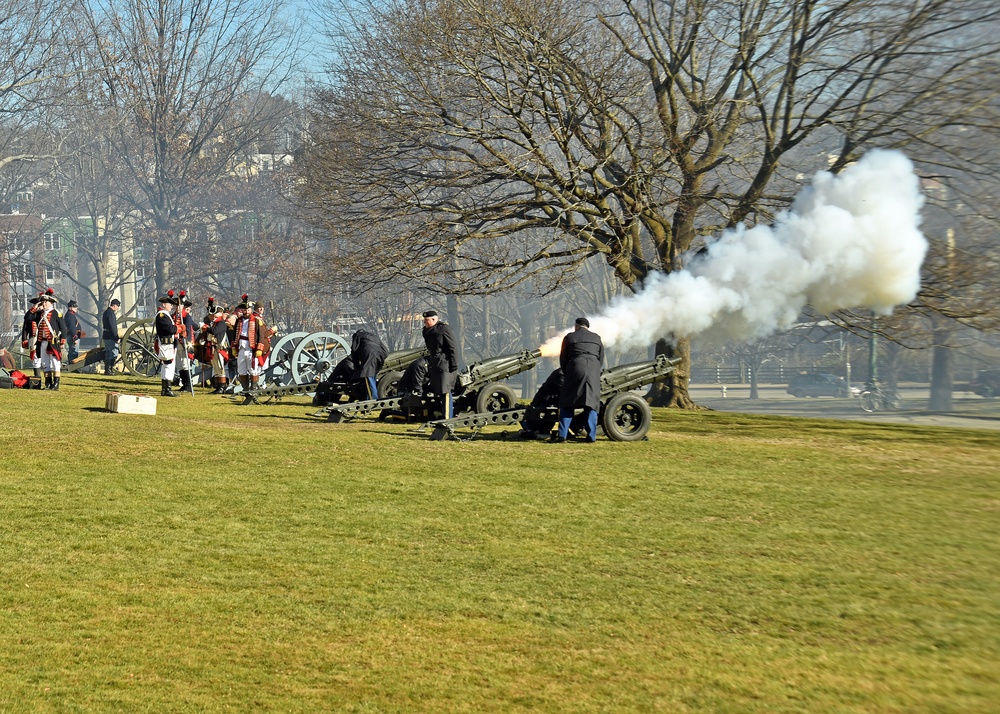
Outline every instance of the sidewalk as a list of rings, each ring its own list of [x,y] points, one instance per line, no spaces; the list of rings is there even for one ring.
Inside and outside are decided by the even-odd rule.
[[[956,392],[953,397],[953,409],[948,412],[927,412],[928,385],[904,384],[899,390],[904,402],[900,410],[871,413],[864,412],[856,399],[842,399],[827,397],[797,399],[785,393],[785,385],[762,385],[759,389],[759,399],[749,400],[749,385],[725,385],[725,397],[722,385],[691,384],[690,394],[698,404],[719,411],[768,414],[861,421],[1000,430],[1000,399],[985,399],[968,392]]]

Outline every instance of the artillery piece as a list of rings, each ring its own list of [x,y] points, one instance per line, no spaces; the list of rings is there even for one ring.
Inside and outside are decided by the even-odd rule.
[[[453,395],[455,411],[459,413],[469,411],[490,413],[508,410],[516,404],[516,397],[512,389],[500,381],[533,368],[541,360],[541,351],[536,349],[489,358],[472,364],[458,375]],[[441,415],[438,395],[408,394],[393,397],[329,406],[318,412],[314,416],[326,415],[329,422],[337,423],[378,413],[381,417],[387,414],[401,414],[408,420],[424,420]]]
[[[377,376],[379,394],[394,395],[394,388],[406,367],[428,353],[423,347],[414,349],[394,351],[387,356]],[[315,380],[309,382],[280,385],[250,390],[243,395],[245,404],[260,404],[263,400],[267,403],[290,395],[313,396],[322,382]],[[333,383],[330,394],[335,402],[341,402],[345,396],[351,399],[356,399],[357,395],[352,393],[353,384],[345,381]]]
[[[652,413],[647,401],[631,391],[663,380],[675,370],[680,358],[668,358],[663,354],[653,360],[631,363],[604,370],[601,377],[599,423],[608,438],[615,441],[636,441],[644,439],[651,425]],[[540,431],[550,432],[558,420],[559,410],[557,406],[545,406],[502,410],[485,413],[479,413],[431,422],[433,429],[431,440],[458,439],[456,429],[473,429],[473,438],[484,426],[521,424],[528,419],[544,425]]]

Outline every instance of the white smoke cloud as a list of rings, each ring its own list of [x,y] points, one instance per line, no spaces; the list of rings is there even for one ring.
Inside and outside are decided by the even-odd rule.
[[[616,300],[591,319],[591,329],[601,335],[606,345],[625,349],[647,346],[666,336],[699,338],[711,342],[735,341],[749,342],[789,327],[807,303],[822,313],[849,308],[867,308],[883,315],[914,298],[920,286],[920,269],[929,244],[918,228],[923,200],[911,162],[900,152],[876,149],[837,176],[823,171],[797,196],[790,210],[779,214],[773,226],[740,227],[724,233],[682,271],[650,275],[640,292]],[[558,352],[561,334],[542,347],[545,353]]]

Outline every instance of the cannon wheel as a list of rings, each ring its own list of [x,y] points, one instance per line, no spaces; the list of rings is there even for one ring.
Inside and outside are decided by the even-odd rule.
[[[651,425],[652,415],[650,407],[642,397],[631,393],[622,393],[614,396],[607,402],[601,414],[601,424],[605,433],[612,441],[639,441],[646,437]]]
[[[403,372],[397,371],[390,371],[381,376],[378,380],[377,385],[379,398],[385,398],[392,397],[397,395],[397,387],[399,380],[403,377]]]
[[[311,382],[320,382],[325,380],[339,361],[348,355],[350,351],[350,344],[340,336],[330,332],[316,332],[308,335],[300,341],[293,351],[291,359],[291,370],[295,383],[300,384]]]
[[[159,373],[160,363],[154,344],[155,336],[152,318],[137,321],[130,326],[123,335],[121,342],[121,358],[124,366],[133,376],[152,377]]]
[[[265,372],[265,378],[268,383],[278,386],[287,386],[294,382],[291,367],[291,358],[295,348],[302,339],[306,337],[309,333],[303,331],[290,333],[282,337],[272,345],[268,358],[268,366]]]
[[[486,384],[477,394],[475,413],[497,412],[513,408],[517,402],[516,397],[512,389],[507,385],[495,382]]]

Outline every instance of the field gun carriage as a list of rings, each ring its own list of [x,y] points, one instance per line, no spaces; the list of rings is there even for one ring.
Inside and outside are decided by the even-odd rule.
[[[245,404],[256,404],[273,401],[286,396],[308,396],[314,398],[321,389],[324,393],[324,397],[332,403],[340,403],[346,398],[350,401],[364,399],[363,384],[337,375],[335,366],[329,373],[328,378],[322,381],[317,379],[310,382],[268,386],[250,390],[243,396]],[[376,377],[379,394],[393,395],[395,391],[395,385],[409,365],[428,353],[423,347],[389,352]]]
[[[681,358],[669,358],[661,354],[656,359],[626,364],[604,370],[601,375],[599,424],[608,438],[615,441],[636,441],[645,439],[651,425],[652,413],[648,403],[632,390],[665,380],[675,369]],[[531,406],[477,413],[433,421],[424,426],[433,428],[431,440],[460,439],[457,430],[471,428],[473,438],[485,426],[531,425],[530,433],[547,436],[558,421],[559,411],[557,402]],[[574,432],[582,430],[575,422],[571,428]]]
[[[459,373],[453,393],[455,413],[470,412],[497,412],[510,409],[517,403],[516,395],[511,387],[500,382],[510,377],[533,368],[541,359],[541,351],[536,349],[492,357],[473,363]],[[440,396],[425,393],[407,392],[378,399],[331,405],[317,412],[314,416],[326,416],[329,422],[338,423],[358,418],[371,417],[401,416],[410,421],[424,421],[445,416],[441,413]]]

